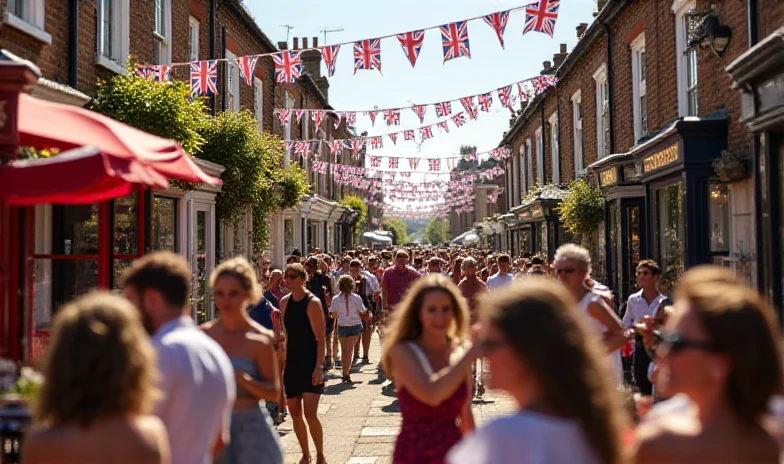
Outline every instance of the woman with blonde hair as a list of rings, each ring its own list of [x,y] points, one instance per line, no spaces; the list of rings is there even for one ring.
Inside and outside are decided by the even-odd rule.
[[[342,375],[342,382],[351,382],[350,374],[352,365],[352,355],[363,329],[362,316],[368,312],[360,296],[354,292],[354,279],[349,275],[342,275],[338,281],[339,294],[334,297],[331,303],[330,312],[338,314],[338,335],[340,343]]]
[[[93,292],[65,306],[55,315],[52,341],[45,356],[44,381],[34,413],[36,425],[25,437],[22,448],[22,462],[29,464],[70,463],[135,463],[154,464],[171,462],[167,432],[161,420],[151,414],[159,393],[154,386],[158,379],[154,350],[144,330],[139,313],[128,300],[103,292]]]
[[[621,462],[621,435],[625,422],[620,397],[608,375],[602,348],[579,313],[573,310],[574,301],[563,287],[546,277],[532,276],[481,299],[480,314],[483,332],[478,342],[485,351],[490,370],[490,388],[503,391],[513,397],[519,409],[518,413],[495,420],[458,444],[449,454],[448,461],[452,464],[492,463],[499,464],[559,463],[614,464]]]
[[[733,273],[715,266],[701,266],[690,270],[679,280],[675,295],[674,313],[667,319],[657,350],[659,356],[657,386],[676,397],[654,407],[649,421],[644,421],[637,430],[636,463],[683,462],[724,462],[779,463],[779,447],[775,437],[766,427],[768,408],[774,396],[784,394],[784,378],[779,341],[779,332],[774,320],[774,309],[754,290],[745,286]],[[661,415],[657,409],[666,409],[683,395],[688,399],[675,411]]]
[[[229,357],[234,368],[237,387],[237,395],[231,419],[230,434],[231,440],[221,453],[221,462],[225,464],[237,464],[261,462],[276,464],[283,462],[281,443],[262,401],[278,401],[281,388],[280,378],[275,349],[275,334],[249,318],[247,309],[250,303],[261,300],[261,290],[251,265],[245,258],[234,258],[220,264],[213,272],[210,278],[215,304],[220,313],[218,318],[203,325],[202,329],[221,346]]]
[[[385,371],[394,382],[403,419],[403,424],[397,439],[393,460],[394,464],[423,463],[442,463],[449,449],[475,427],[471,407],[471,364],[481,356],[478,345],[465,349],[469,328],[469,316],[466,302],[450,278],[441,274],[428,274],[416,282],[393,314],[383,342],[382,361]]]

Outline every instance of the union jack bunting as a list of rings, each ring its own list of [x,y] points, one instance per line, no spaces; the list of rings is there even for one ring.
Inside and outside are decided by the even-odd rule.
[[[537,0],[530,4],[525,9],[525,24],[523,34],[533,31],[541,32],[553,37],[555,24],[558,16],[558,12],[560,4],[560,0]]]
[[[503,36],[508,22],[509,14],[509,10],[504,12],[499,12],[488,15],[483,17],[484,21],[493,28],[496,33],[501,44],[502,48],[505,48],[504,40]]]
[[[315,124],[315,128],[317,129],[319,128],[324,116],[325,116],[325,111],[320,110],[311,112],[311,117]]]
[[[421,141],[427,140],[433,137],[432,125],[420,128]]]
[[[371,149],[379,149],[383,148],[383,141],[381,136],[377,136],[375,137],[371,137],[370,140],[371,145]]]
[[[287,140],[284,143],[286,152],[289,153],[295,141]]]
[[[416,170],[418,166],[419,160],[418,158],[408,158],[409,165],[412,170]]]
[[[388,136],[395,146],[396,145],[396,141],[399,134],[399,132],[394,132],[396,133],[389,133]]]
[[[340,45],[333,45],[329,46],[324,46],[320,47],[321,56],[328,70],[328,74],[331,78],[335,72],[336,57],[337,58],[340,49]]]
[[[141,77],[147,80],[151,80],[155,79],[156,75],[156,66],[152,65],[136,65],[136,74]]]
[[[334,126],[335,129],[338,129],[340,125],[342,119],[343,113],[341,112],[334,112],[332,113],[336,116]]]
[[[242,56],[237,58],[237,61],[240,72],[245,81],[248,86],[253,86],[253,76],[254,72],[259,56],[257,55],[255,56]]]
[[[154,66],[155,70],[155,79],[159,82],[164,82],[170,80],[171,69],[171,65],[158,65]]]
[[[433,105],[435,106],[436,113],[438,118],[444,117],[450,115],[452,111],[451,106],[451,102],[447,101]]]
[[[217,95],[217,80],[218,76],[217,67],[217,60],[190,62],[191,95]]]
[[[508,108],[512,106],[514,102],[514,97],[512,94],[512,86],[510,85],[498,89],[497,93],[499,101],[503,106]]]
[[[291,114],[291,110],[289,109],[276,109],[274,112],[276,116],[277,116],[279,120],[281,125],[286,125],[288,122]]]
[[[355,138],[350,140],[351,147],[353,155],[356,156],[361,149],[365,146],[365,139],[363,138]]]
[[[415,141],[415,135],[414,130],[405,130],[404,132],[403,130],[404,137],[404,141]]]
[[[424,123],[424,118],[427,106],[425,105],[414,105],[413,104],[412,109],[415,113],[420,119],[420,123]]]
[[[469,40],[467,28],[468,21],[460,21],[440,26],[440,30],[442,35],[442,45],[444,57],[444,62],[456,58],[463,56],[471,57],[470,53]]]
[[[371,159],[371,167],[374,168],[379,168],[381,163],[381,158],[377,156],[372,156]]]
[[[429,159],[428,161],[429,167],[429,171],[440,171],[441,167],[440,166],[440,159]]]
[[[399,159],[395,157],[392,157],[388,158],[388,168],[391,169],[398,169],[398,163]]]
[[[286,50],[272,56],[275,67],[276,83],[295,83],[296,79],[301,77],[303,67],[299,52],[294,52]]]
[[[387,109],[389,110],[384,110],[383,114],[385,119],[388,126],[393,125],[397,126],[400,125],[400,109]]]
[[[462,111],[451,118],[456,127],[460,128],[461,127],[466,124],[465,114]]]
[[[355,125],[356,121],[356,113],[354,112],[347,112],[345,113],[346,123],[347,125],[351,126]]]
[[[365,112],[366,115],[370,117],[373,126],[374,126],[377,114],[378,114],[378,111],[376,110],[372,110],[374,111],[369,111]]]
[[[525,102],[529,100],[529,92],[526,88],[526,86],[527,82],[519,82],[517,83],[518,95],[521,103]]]
[[[396,35],[403,49],[406,56],[414,68],[422,47],[425,33],[425,30],[418,30]]]
[[[531,79],[530,81],[536,95],[538,95],[545,91],[548,88],[556,85],[556,78],[553,76],[540,76]]]
[[[305,110],[303,109],[296,109],[295,112],[296,117],[298,125],[300,122],[302,117],[305,112]]]
[[[476,119],[478,116],[478,112],[476,107],[474,103],[474,97],[472,96],[470,97],[464,97],[460,99],[460,101],[463,107],[468,114],[471,119]]]
[[[448,122],[447,121],[437,122],[438,127],[444,132],[447,133],[449,132]]]
[[[328,143],[329,148],[331,154],[334,155],[342,154],[343,149],[343,145],[342,140],[334,140],[329,142]]]
[[[308,142],[297,141],[295,144],[294,150],[296,154],[303,156],[310,154],[311,146],[312,145]]]
[[[381,73],[380,52],[380,39],[365,39],[354,43],[354,75],[359,70],[368,70],[377,69]]]
[[[484,112],[489,112],[491,108],[492,104],[492,92],[484,94],[477,96],[479,109]]]

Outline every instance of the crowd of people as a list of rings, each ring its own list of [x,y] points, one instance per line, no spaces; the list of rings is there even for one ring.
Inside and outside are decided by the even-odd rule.
[[[726,269],[708,266],[691,268],[676,282],[672,298],[662,293],[658,263],[645,259],[636,266],[637,291],[619,305],[612,290],[591,277],[591,253],[576,244],[561,245],[551,260],[537,256],[516,259],[476,248],[414,248],[378,251],[360,249],[332,255],[315,250],[305,257],[295,249],[281,270],[263,256],[255,267],[242,257],[229,260],[216,267],[209,281],[218,317],[198,328],[190,317],[190,270],[183,258],[165,251],[145,255],[124,272],[121,295],[94,292],[67,305],[56,314],[54,336],[45,358],[44,385],[35,412],[37,426],[23,441],[24,463],[283,463],[283,452],[276,426],[290,419],[302,453],[301,463],[326,464],[323,427],[318,415],[318,404],[333,370],[343,383],[351,383],[354,367],[374,363],[396,393],[403,420],[392,460],[397,464],[560,463],[759,463],[778,462],[784,412],[784,377],[773,308]],[[507,393],[517,404],[517,412],[476,428],[471,404],[489,388]],[[378,335],[383,348],[379,359],[370,359],[371,338]],[[622,353],[632,353],[632,363],[622,363]]]

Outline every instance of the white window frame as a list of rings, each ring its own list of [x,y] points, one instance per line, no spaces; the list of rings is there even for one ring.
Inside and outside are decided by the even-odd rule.
[[[532,147],[532,143],[529,137],[526,141],[526,177],[527,181],[526,186],[526,194],[534,184],[533,180]]]
[[[240,74],[238,64],[236,60],[237,56],[226,48],[225,53],[226,63],[224,80],[225,90],[225,97],[227,101],[225,106],[227,111],[240,112]]]
[[[291,129],[292,119],[296,117],[292,113],[287,120],[284,129],[284,140],[286,141],[291,140]],[[294,102],[288,91],[284,91],[284,98],[285,108],[290,110],[293,108]],[[285,165],[288,165],[291,159],[291,152],[290,147],[286,152],[285,161]]]
[[[647,69],[643,74],[642,64],[643,62],[642,58],[645,53],[645,34],[641,33],[630,45],[631,51],[632,75],[634,137],[635,144],[643,137],[647,135],[648,130],[647,117],[647,99],[646,80]],[[643,105],[643,99],[645,99],[645,105]],[[642,117],[645,112],[646,118]]]
[[[118,74],[127,75],[126,62],[129,54],[130,20],[130,0],[111,0],[112,8],[110,31],[106,31],[103,20],[104,14],[103,7],[105,3],[101,0],[97,0],[97,16],[98,20],[96,37],[97,47],[96,64],[97,64]],[[104,50],[104,37],[106,33],[110,34],[110,51]]]
[[[559,124],[558,119],[558,113],[554,112],[549,118],[550,132],[550,145],[552,165],[552,174],[551,172],[552,183],[556,185],[560,184],[560,153],[558,139]]]
[[[681,117],[693,115],[697,115],[699,111],[698,105],[695,104],[695,110],[690,112],[689,103],[688,73],[689,69],[690,55],[696,59],[696,48],[687,49],[688,45],[687,33],[685,21],[685,17],[688,12],[696,7],[696,0],[675,0],[672,6],[672,10],[675,15],[676,51],[676,67],[677,83],[678,115]],[[698,98],[698,72],[697,75],[697,84],[692,87]]]
[[[3,17],[3,23],[28,35],[40,42],[47,45],[52,43],[52,36],[45,31],[45,0],[16,0],[17,4],[21,6],[21,11],[12,12],[8,10],[9,5],[6,6],[6,10]]]
[[[254,113],[258,123],[258,128],[260,132],[263,132],[263,101],[264,97],[263,90],[263,82],[259,77],[254,77]]]
[[[520,197],[523,193],[527,193],[526,171],[525,166],[526,159],[525,156],[525,146],[521,145],[519,150],[519,154],[518,173],[517,178],[519,182]]]
[[[536,148],[537,170],[537,181],[539,185],[544,185],[545,175],[544,163],[543,142],[543,134],[542,127],[540,127],[535,130]]]
[[[189,61],[199,61],[199,49],[200,43],[199,41],[200,23],[198,19],[191,15],[189,15],[189,40],[190,44],[189,51]]]
[[[581,93],[580,89],[571,96],[573,121],[573,148],[575,175],[575,179],[581,177],[584,173],[584,163],[583,152],[584,142],[583,119],[583,111]]]
[[[596,105],[597,151],[597,159],[601,159],[608,155],[609,148],[608,146],[609,140],[605,140],[605,134],[609,128],[608,125],[609,105],[609,95],[607,67],[604,62],[593,75],[595,83]]]
[[[153,0],[154,18],[153,36],[155,43],[155,51],[158,56],[157,64],[170,64],[172,55],[172,21],[171,0]],[[163,30],[158,32],[157,27],[155,16],[158,13],[157,6],[159,2],[163,9]]]

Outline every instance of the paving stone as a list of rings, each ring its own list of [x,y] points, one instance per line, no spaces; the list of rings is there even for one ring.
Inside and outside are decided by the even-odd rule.
[[[375,464],[379,461],[379,457],[353,457],[346,461],[346,464]]]
[[[397,436],[399,429],[398,427],[364,427],[361,432],[361,436],[365,437],[372,436]]]

